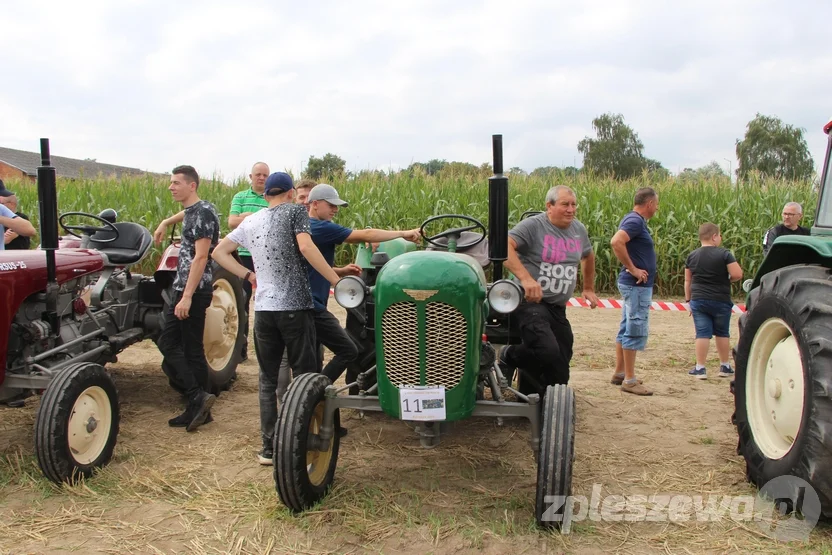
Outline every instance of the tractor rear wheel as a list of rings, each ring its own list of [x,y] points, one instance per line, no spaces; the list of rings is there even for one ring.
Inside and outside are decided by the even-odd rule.
[[[568,499],[572,492],[572,470],[574,459],[575,419],[576,421],[575,396],[571,386],[558,384],[547,386],[543,402],[541,438],[538,459],[538,469],[535,512],[537,524],[545,528],[554,528],[568,533],[570,522],[571,504]]]
[[[119,426],[119,409],[117,392],[113,380],[102,366],[87,361],[70,365],[57,373],[45,391],[38,410],[35,425],[35,451],[41,470],[51,480],[57,483],[77,480],[80,476],[89,477],[95,469],[108,463],[112,456],[116,443]]]
[[[338,431],[340,427],[339,411],[334,412],[334,433],[325,446],[319,445],[310,445],[310,440],[317,441],[320,428],[323,423],[323,412],[325,400],[325,389],[332,383],[326,376],[316,373],[306,373],[293,380],[279,410],[274,439],[274,478],[277,492],[283,504],[295,513],[308,509],[323,497],[329,489],[334,478],[340,442]]]
[[[244,293],[241,280],[223,268],[215,264],[213,268],[212,278],[213,298],[206,312],[204,335],[204,350],[209,369],[209,392],[216,394],[227,389],[236,376],[236,369],[241,360],[242,343],[246,341],[245,330],[242,319],[246,317]]]
[[[744,319],[735,357],[736,366],[735,389],[735,418],[739,439],[739,452],[746,459],[747,478],[761,489],[774,478],[790,475],[807,481],[817,492],[824,515],[832,516],[832,433],[832,318],[832,270],[817,266],[790,266],[767,274],[749,297],[749,311]],[[785,499],[791,506],[801,508],[800,490],[796,488],[791,498]]]

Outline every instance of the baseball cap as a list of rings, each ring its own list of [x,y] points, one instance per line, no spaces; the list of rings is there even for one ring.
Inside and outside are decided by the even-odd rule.
[[[0,180],[0,197],[9,197],[14,195],[14,193],[5,188],[5,186],[2,180]]]
[[[340,206],[348,206],[348,203],[340,198],[339,194],[335,188],[328,184],[321,183],[312,188],[306,202],[309,202],[323,200],[333,205]]]
[[[264,191],[264,195],[275,195],[283,193],[293,189],[294,186],[292,178],[290,175],[284,172],[275,172],[270,175],[265,182]]]

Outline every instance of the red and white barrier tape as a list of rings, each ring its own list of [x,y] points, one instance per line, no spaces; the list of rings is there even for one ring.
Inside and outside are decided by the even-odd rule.
[[[654,301],[651,304],[651,309],[661,311],[672,311],[685,312],[690,310],[688,303],[676,302]],[[612,299],[599,299],[598,308],[613,308],[618,309],[622,308],[623,304],[622,300]],[[589,307],[589,303],[583,298],[571,298],[566,305],[576,307]],[[745,312],[745,306],[735,304],[731,311],[735,313],[741,313]]]
[[[651,304],[651,310],[686,312],[690,310],[688,303],[676,302],[654,301]],[[599,299],[598,308],[622,309],[623,304],[622,300],[612,299]],[[584,298],[570,298],[566,305],[573,307],[589,307],[589,303]],[[739,305],[735,304],[732,309],[732,313],[745,313],[745,305]],[[330,289],[330,294],[334,293],[334,289]]]

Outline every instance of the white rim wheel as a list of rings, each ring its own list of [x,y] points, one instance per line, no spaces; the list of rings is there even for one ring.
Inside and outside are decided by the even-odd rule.
[[[98,386],[93,386],[84,390],[74,403],[68,424],[68,439],[70,451],[73,457],[81,465],[91,464],[99,456],[106,445],[112,425],[112,408],[106,392]]]
[[[235,294],[231,284],[225,279],[220,279],[215,282],[211,304],[207,307],[203,341],[206,357],[209,367],[216,371],[220,371],[229,363],[233,355],[240,323]]]
[[[801,353],[796,339],[790,327],[780,318],[771,318],[763,323],[758,330],[751,345],[746,373],[746,394],[748,402],[748,416],[755,442],[766,457],[773,460],[781,459],[791,450],[800,429],[804,406],[804,375]]]

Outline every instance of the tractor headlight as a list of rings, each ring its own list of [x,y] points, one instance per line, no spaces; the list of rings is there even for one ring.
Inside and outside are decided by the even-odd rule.
[[[494,310],[500,313],[505,314],[513,312],[521,303],[523,296],[521,288],[515,282],[507,280],[499,280],[492,285],[487,296],[489,304]]]
[[[752,279],[748,279],[743,282],[742,288],[744,292],[748,293],[750,292],[753,281]]]
[[[366,289],[363,280],[355,276],[346,276],[339,280],[334,289],[334,295],[336,302],[343,307],[348,309],[357,307],[361,305],[365,299]]]

